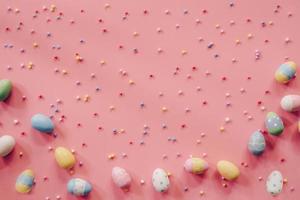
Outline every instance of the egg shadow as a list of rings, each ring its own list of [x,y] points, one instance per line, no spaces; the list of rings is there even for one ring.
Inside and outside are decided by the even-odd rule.
[[[181,174],[182,176],[184,181],[190,185],[188,186],[192,188],[196,188],[208,177],[207,173],[208,174],[206,170],[203,174],[195,174],[187,172],[184,170],[183,169]]]
[[[300,134],[297,129],[298,129],[298,126],[296,130],[295,128],[294,131],[291,133],[292,135],[290,139],[290,141],[294,150],[300,153]]]
[[[69,193],[67,193],[66,198],[68,200],[95,200],[93,199],[97,200],[101,200],[102,198],[99,193],[95,188],[93,188],[89,195],[80,197],[80,196],[78,197],[73,195]]]
[[[58,127],[55,127],[52,133],[47,133],[41,132],[33,128],[30,129],[30,134],[33,141],[37,144],[43,146],[48,144],[52,142],[57,138],[55,137],[59,137],[59,136],[63,138],[63,135]]]
[[[111,179],[110,183],[113,191],[113,196],[114,194],[115,199],[121,199],[130,198],[130,195],[133,193],[140,196],[143,194],[141,189],[141,185],[136,181],[134,180],[138,180],[138,177],[133,172],[129,171],[128,172],[130,175],[132,180],[130,185],[129,187],[124,189],[120,188],[114,184],[113,180]]]
[[[28,163],[30,162],[30,158],[27,153],[24,147],[22,146],[18,143],[16,143],[14,148],[11,153],[1,159],[0,163],[3,162],[3,165],[0,164],[0,170],[6,167],[10,167],[12,162],[16,162],[16,159],[22,160],[23,163]],[[19,156],[18,152],[23,152],[22,157]]]
[[[212,177],[211,177],[213,181],[214,182],[216,187],[218,191],[222,192],[224,195],[228,195],[230,194],[232,189],[233,188],[229,187],[226,188],[221,185],[224,183],[229,184],[227,183],[229,182],[224,180],[223,182],[221,175],[216,171],[215,170],[212,174]]]

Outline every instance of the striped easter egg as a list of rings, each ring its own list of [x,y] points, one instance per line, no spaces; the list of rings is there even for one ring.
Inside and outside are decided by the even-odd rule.
[[[92,188],[91,184],[85,180],[83,179],[77,178],[73,178],[68,182],[67,187],[68,192],[72,194],[72,195],[79,196],[86,196],[91,192]]]
[[[295,62],[290,61],[285,63],[284,63],[280,65],[275,74],[275,78],[277,82],[282,83],[287,83],[292,79],[293,79],[296,73],[296,69],[297,67]]]
[[[18,176],[15,187],[17,192],[22,193],[29,193],[31,190],[34,184],[34,175],[32,170],[28,169],[24,171]]]

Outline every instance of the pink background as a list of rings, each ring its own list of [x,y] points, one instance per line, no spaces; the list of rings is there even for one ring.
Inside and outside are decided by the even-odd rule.
[[[159,1],[115,0],[73,1],[1,0],[0,5],[0,77],[11,79],[14,85],[11,97],[0,107],[1,134],[12,134],[18,142],[13,153],[0,161],[0,198],[9,200],[56,199],[57,194],[63,199],[77,199],[66,192],[66,184],[71,177],[80,177],[89,180],[94,189],[88,199],[228,199],[233,200],[256,199],[273,199],[265,190],[265,180],[272,170],[280,170],[289,183],[284,185],[283,191],[276,199],[294,200],[300,197],[299,171],[300,137],[296,128],[297,115],[284,112],[279,107],[280,98],[287,94],[299,94],[300,79],[296,79],[286,86],[274,82],[274,73],[278,66],[286,60],[293,60],[299,63],[300,41],[299,17],[300,2],[296,0],[275,1],[247,0],[234,1],[234,6],[230,7],[230,1],[168,0]],[[247,151],[248,138],[253,131],[264,128],[264,119],[267,111],[275,111],[283,117],[286,128],[281,137],[266,136],[268,143],[265,153],[257,159]],[[57,166],[53,153],[47,148],[61,146],[76,150],[77,163],[73,175]],[[242,174],[235,183],[228,183],[228,188],[222,187],[223,182],[216,172],[215,165],[221,159],[230,160],[239,166]],[[41,134],[31,128],[30,119],[34,113],[54,114],[55,131],[56,137]],[[201,156],[206,152],[210,168],[204,176],[195,176],[184,171],[182,165],[189,155]],[[36,184],[31,193],[26,195],[16,194],[14,187],[15,181],[20,172],[30,167],[36,173]],[[151,178],[153,170],[159,166],[172,173],[170,191],[165,194],[156,193],[152,187]],[[113,166],[125,167],[134,179],[130,192],[124,193],[113,185],[110,175]],[[90,95],[89,102],[76,101],[76,96]],[[59,99],[63,102],[57,106],[60,112],[55,114],[52,105]],[[79,63],[74,59],[77,52],[85,60]],[[255,61],[255,50],[261,51],[261,59]],[[124,133],[113,134],[113,129],[125,129]],[[143,136],[144,125],[149,126],[148,135]],[[117,157],[111,161],[106,157],[113,152]],[[227,124],[223,121],[227,116],[233,121]],[[216,45],[210,49],[206,47],[211,41]],[[56,6],[55,13],[49,10],[52,4]],[[31,70],[26,67],[30,61],[34,65]],[[177,142],[167,141],[172,136],[176,137]],[[52,45],[60,45],[62,49],[52,49]],[[127,72],[127,76],[120,75],[120,69]],[[222,133],[218,130],[222,125],[226,130]],[[140,102],[145,102],[145,108],[140,108]],[[39,48],[33,48],[34,41],[38,44]],[[145,180],[145,185],[140,185],[140,179]],[[126,153],[128,157],[122,159],[122,153]],[[249,33],[253,35],[252,39],[246,38]],[[162,112],[161,107],[166,107],[168,111]],[[205,193],[202,197],[198,194],[201,190]],[[248,167],[241,166],[242,162],[247,163]],[[136,84],[130,85],[129,80],[133,80]],[[182,55],[182,50],[186,50],[188,54]],[[184,192],[184,187],[188,187],[190,191]],[[139,33],[137,37],[132,36],[134,32]],[[25,53],[20,53],[20,49],[26,49]],[[109,106],[114,106],[115,110],[111,111]],[[265,106],[266,110],[262,111],[260,106]],[[20,120],[16,126],[13,120]],[[264,181],[257,181],[261,175]],[[96,92],[97,87],[101,88],[101,92]],[[52,37],[47,37],[47,32],[51,33]],[[79,168],[79,160],[84,165]],[[175,76],[176,67],[180,68]],[[58,121],[65,115],[63,122]],[[69,73],[63,76],[63,70]],[[76,85],[76,81],[80,81],[81,85]],[[242,113],[248,110],[248,116]],[[262,21],[267,25],[262,28]],[[242,43],[236,44],[237,38]],[[23,158],[18,156],[23,151]],[[82,38],[86,43],[80,44]],[[228,101],[232,106],[226,107]],[[162,128],[163,124],[167,125],[166,129]],[[61,12],[61,20],[57,19]],[[6,44],[13,46],[5,48]],[[27,98],[24,102],[23,95]]]

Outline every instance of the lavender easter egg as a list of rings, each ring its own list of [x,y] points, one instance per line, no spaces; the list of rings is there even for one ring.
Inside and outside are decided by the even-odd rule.
[[[194,158],[190,158],[185,161],[184,165],[184,169],[188,172],[195,174],[203,174],[208,168],[208,163],[204,160],[200,158],[192,157]]]
[[[280,104],[282,109],[286,111],[291,112],[300,111],[300,95],[287,95],[285,96],[284,96],[281,100]]]
[[[35,114],[31,119],[31,124],[33,128],[41,132],[46,133],[52,133],[54,128],[54,125],[52,121],[48,116],[41,114]]]
[[[8,135],[4,135],[0,137],[0,156],[4,157],[8,155],[14,148],[15,144],[15,140],[12,136]]]
[[[152,175],[152,182],[154,189],[158,192],[163,192],[167,191],[170,185],[170,181],[169,180],[168,175],[163,169],[159,168],[155,169]]]
[[[282,174],[278,171],[272,171],[270,175],[268,177],[266,183],[266,188],[269,193],[274,196],[279,195],[277,194],[281,193],[283,185],[283,181]]]
[[[296,69],[297,67],[295,62],[290,61],[285,63],[284,63],[281,65],[280,65],[275,74],[275,78],[277,82],[282,83],[287,83],[294,78],[296,73]]]
[[[88,195],[92,190],[92,185],[87,181],[83,179],[79,178],[73,178],[68,182],[67,187],[68,192],[72,194],[73,195],[77,196],[81,196],[83,197]]]
[[[255,155],[259,155],[263,153],[265,149],[266,145],[266,142],[263,134],[260,131],[256,131],[250,136],[248,144],[248,149],[251,153]]]
[[[112,170],[112,179],[116,186],[120,187],[121,188],[128,188],[130,186],[131,182],[131,177],[128,172],[124,169],[120,167],[114,167]]]
[[[284,126],[283,122],[279,116],[274,112],[269,112],[266,117],[265,122],[266,127],[268,132],[272,135],[276,136],[280,135],[283,131],[284,130]]]

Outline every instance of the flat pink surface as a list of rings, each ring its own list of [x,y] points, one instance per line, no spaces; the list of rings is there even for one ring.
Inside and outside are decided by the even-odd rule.
[[[253,199],[265,200],[273,199],[266,191],[265,181],[271,170],[280,170],[288,182],[284,185],[283,192],[274,199],[296,200],[300,195],[300,136],[296,130],[297,115],[284,112],[278,107],[281,97],[288,94],[299,94],[299,77],[286,86],[274,82],[274,73],[278,66],[286,60],[292,60],[299,64],[300,41],[299,16],[300,2],[296,0],[275,1],[267,0],[235,0],[233,7],[228,0],[199,1],[167,0],[158,1],[116,0],[73,1],[69,0],[25,0],[1,0],[0,8],[0,77],[11,79],[14,85],[11,97],[0,108],[1,134],[11,134],[16,138],[17,146],[9,157],[0,160],[0,199],[11,200],[21,200],[56,199],[57,194],[63,199],[77,199],[66,192],[66,184],[71,177],[85,178],[91,182],[94,189],[88,198],[93,200],[104,199],[184,199],[188,200],[201,199],[215,200],[220,199],[240,200]],[[247,151],[248,138],[253,131],[264,128],[264,119],[267,111],[274,111],[281,115],[287,128],[281,137],[266,136],[268,143],[265,153],[257,159]],[[76,150],[77,163],[73,175],[57,166],[53,153],[48,148],[62,146]],[[239,166],[242,175],[233,183],[229,183],[227,188],[222,187],[223,181],[216,172],[216,162],[222,159],[230,160]],[[54,116],[56,138],[41,134],[31,128],[30,119],[36,112]],[[20,172],[29,167],[36,173],[36,184],[30,194],[20,195],[14,189],[15,181]],[[152,172],[158,166],[172,173],[170,191],[164,195],[154,191],[151,181]],[[205,153],[210,167],[204,176],[195,176],[184,171],[183,164],[190,155],[202,157]],[[110,174],[113,166],[123,167],[132,175],[133,183],[130,191],[125,193],[113,185]],[[261,58],[255,61],[255,50],[261,51]],[[81,63],[76,61],[76,52],[84,59]],[[211,41],[215,44],[210,50],[206,47]],[[115,153],[115,159],[110,160],[106,157]],[[56,11],[50,12],[51,5],[56,5]],[[177,138],[176,142],[167,141],[169,137]],[[226,116],[231,119],[231,123],[225,123]],[[84,96],[89,94],[89,100],[85,103]],[[60,110],[56,114],[52,104]],[[145,185],[140,185],[140,179],[145,180]],[[219,131],[222,125],[225,129],[224,133]],[[34,68],[28,69],[31,61]],[[122,153],[127,153],[127,158],[123,158]],[[16,126],[13,120],[20,120]],[[206,194],[199,196],[201,190]],[[141,102],[146,105],[141,109]],[[39,47],[33,48],[35,42]],[[162,112],[164,106],[168,111]],[[19,157],[21,151],[24,157]],[[80,160],[84,166],[79,166]]]

